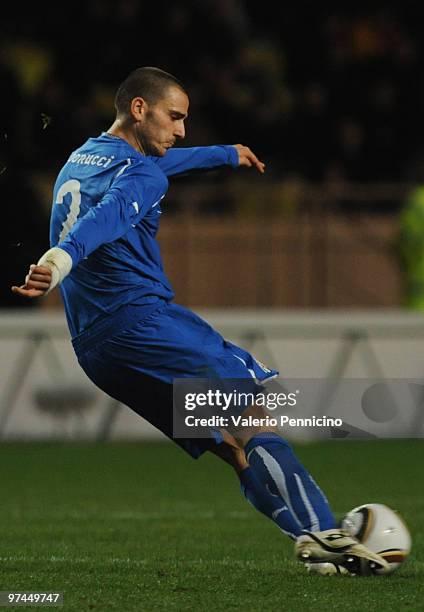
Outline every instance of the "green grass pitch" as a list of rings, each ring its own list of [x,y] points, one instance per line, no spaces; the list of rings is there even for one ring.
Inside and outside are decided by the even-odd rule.
[[[266,518],[259,514],[244,501],[232,469],[211,455],[194,462],[175,446],[167,443],[61,444],[3,444],[0,448],[1,497],[0,591],[64,591],[64,610],[132,611],[231,610],[255,611],[294,610],[424,610],[424,495],[423,478],[424,440],[364,442],[337,441],[296,446],[297,453],[325,491],[338,517],[355,505],[375,501],[385,503],[401,512],[412,530],[413,548],[410,560],[393,576],[364,578],[310,576],[292,556],[293,544]]]

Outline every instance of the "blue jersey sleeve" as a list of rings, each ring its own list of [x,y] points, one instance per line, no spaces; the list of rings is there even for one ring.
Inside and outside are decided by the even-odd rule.
[[[231,145],[217,145],[213,146],[182,148],[175,148],[168,150],[166,154],[162,157],[150,157],[156,163],[167,176],[171,176],[195,169],[208,169],[224,165],[238,166],[239,162],[237,149]]]
[[[146,214],[155,203],[160,200],[168,187],[166,178],[154,172],[141,161],[125,168],[115,179],[109,189],[97,205],[90,208],[88,212],[76,222],[63,241],[57,245],[71,256],[74,268],[83,259],[103,244],[112,242],[125,235],[131,227],[136,225]]]

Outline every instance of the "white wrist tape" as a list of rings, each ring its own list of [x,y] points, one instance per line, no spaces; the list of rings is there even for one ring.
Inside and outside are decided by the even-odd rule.
[[[58,247],[53,247],[43,254],[36,265],[49,267],[52,273],[52,280],[49,288],[44,295],[46,295],[52,291],[70,272],[73,264],[71,256],[64,250]]]

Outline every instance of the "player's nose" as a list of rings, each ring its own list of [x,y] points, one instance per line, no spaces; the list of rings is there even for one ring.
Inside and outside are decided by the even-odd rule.
[[[175,126],[174,135],[179,138],[184,138],[185,136],[185,127],[183,122],[181,121]]]

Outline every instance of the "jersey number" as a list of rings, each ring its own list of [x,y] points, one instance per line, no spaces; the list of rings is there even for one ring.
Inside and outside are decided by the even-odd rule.
[[[81,183],[77,180],[72,179],[65,182],[58,190],[55,204],[62,204],[65,196],[69,193],[71,194],[71,201],[70,208],[62,227],[62,230],[59,237],[59,242],[63,241],[76,222],[80,211],[81,201],[81,193],[80,191]]]

